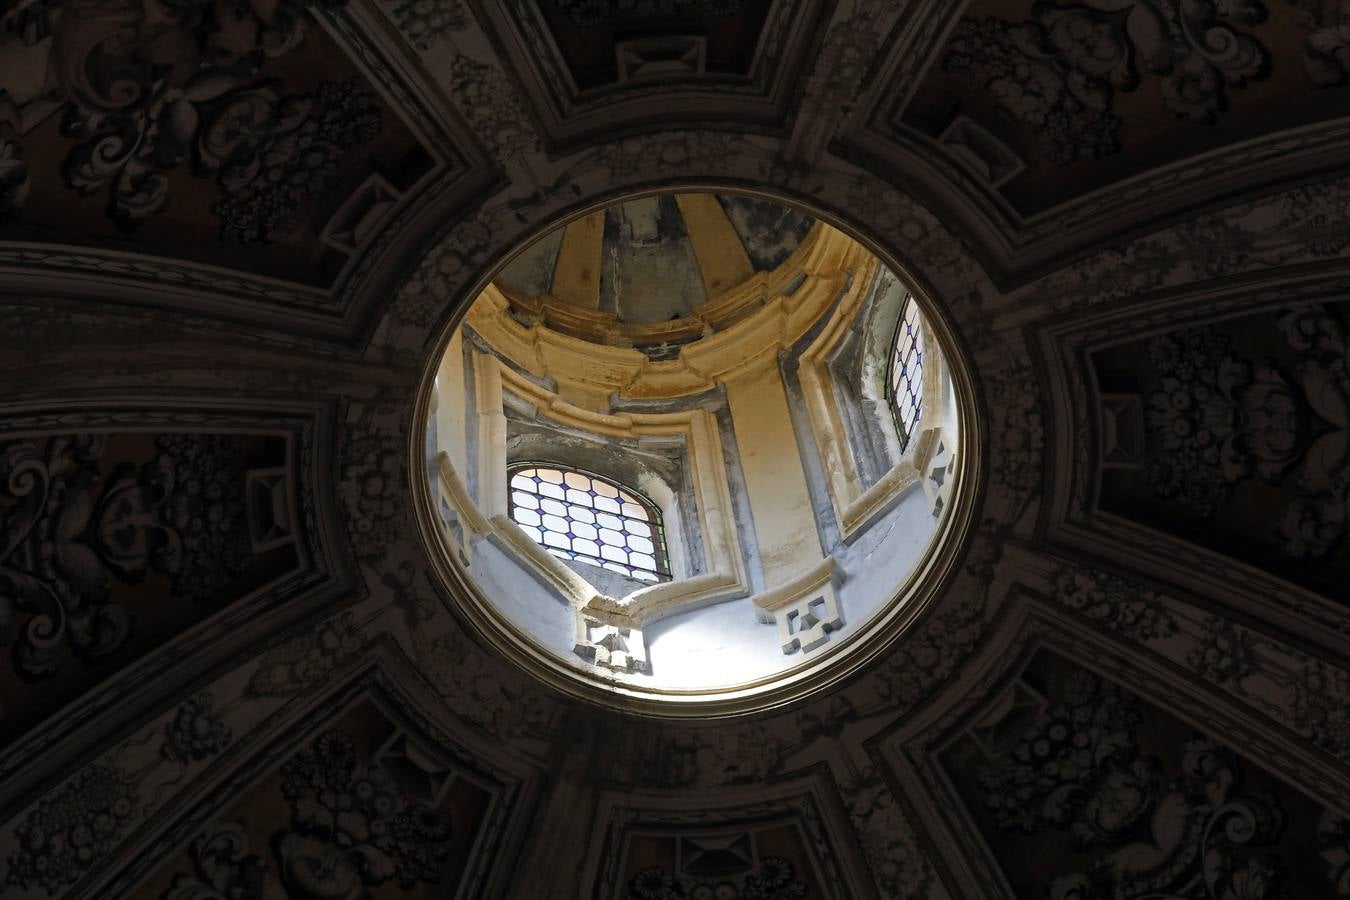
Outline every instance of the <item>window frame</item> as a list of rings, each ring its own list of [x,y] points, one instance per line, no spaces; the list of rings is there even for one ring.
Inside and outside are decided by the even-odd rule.
[[[883,395],[888,404],[902,453],[907,451],[916,431],[920,429],[923,422],[925,383],[927,374],[924,358],[925,354],[923,329],[924,317],[912,292],[908,292],[903,302],[889,348]],[[912,314],[914,329],[913,353],[917,358],[917,378],[908,378],[913,403],[908,408],[909,416],[903,415],[897,397],[896,366],[901,356],[900,348],[901,338],[906,335],[907,321]],[[913,423],[907,428],[904,421],[908,418]],[[913,389],[917,385],[917,394]]]
[[[651,531],[651,536],[631,535],[649,541],[653,546],[653,552],[646,554],[654,560],[654,568],[613,560],[579,551],[572,547],[564,549],[540,540],[533,541],[544,550],[562,560],[582,562],[628,578],[653,584],[675,581],[663,514],[660,506],[644,493],[615,479],[578,466],[547,460],[512,460],[506,467],[507,517],[521,529],[534,528],[542,534],[557,533],[556,529],[520,522],[516,517],[516,491],[523,490],[512,485],[515,476],[526,470],[548,469],[559,472],[563,477],[562,486],[566,489],[568,473],[574,473],[591,481],[590,494],[597,496],[592,485],[598,481],[615,490],[619,499],[620,512],[611,512],[590,507],[594,512],[613,516],[626,523],[630,521],[644,523]],[[612,546],[625,553],[644,552],[626,546],[621,548],[599,538],[600,528],[592,523],[580,522],[597,530],[597,537],[593,540],[599,547]],[[645,521],[622,511],[622,503],[630,501],[643,509],[647,517]],[[546,498],[570,507],[581,505],[568,500],[548,497],[534,490],[541,504]],[[577,522],[570,514],[565,518],[569,526]],[[578,538],[569,531],[566,535],[573,540]],[[633,534],[624,528],[625,536]],[[533,540],[528,530],[525,535]],[[649,578],[636,573],[645,573]]]

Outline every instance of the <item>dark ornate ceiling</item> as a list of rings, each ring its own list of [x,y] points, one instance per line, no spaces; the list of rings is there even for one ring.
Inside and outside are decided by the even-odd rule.
[[[691,897],[724,882],[737,897],[1311,898],[1350,895],[1350,609],[1347,604],[1350,481],[1350,12],[1334,0],[1004,2],[757,0],[355,0],[319,3],[116,0],[11,0],[0,14],[0,521],[0,815],[0,880],[5,898]],[[498,259],[569,214],[625,192],[688,184],[754,188],[809,205],[883,248],[929,291],[963,338],[987,417],[989,482],[962,568],[920,621],[863,675],[814,700],[744,720],[636,721],[559,697],[482,648],[431,583],[408,501],[411,404],[439,333]]]

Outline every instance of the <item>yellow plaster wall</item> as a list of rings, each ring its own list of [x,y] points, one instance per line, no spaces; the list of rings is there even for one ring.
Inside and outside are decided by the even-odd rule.
[[[651,399],[687,396],[709,390],[720,380],[734,378],[741,368],[771,364],[775,351],[794,342],[827,312],[853,273],[870,273],[877,264],[874,257],[844,234],[820,224],[811,243],[799,248],[793,259],[772,274],[776,289],[767,293],[762,273],[720,299],[718,303],[738,307],[748,304],[755,310],[682,347],[677,359],[653,360],[634,348],[598,343],[557,331],[542,323],[524,326],[509,314],[513,302],[494,284],[487,287],[470,310],[465,322],[509,361],[531,374],[554,379],[559,395],[573,404],[598,411],[609,410],[611,394],[633,399]],[[791,295],[780,292],[795,272],[808,276]],[[757,358],[767,354],[768,363]]]
[[[734,290],[756,296],[756,311],[683,347],[675,360],[652,360],[636,349],[586,341],[538,323],[526,327],[509,315],[510,300],[490,285],[471,309],[466,322],[506,358],[501,361],[482,359],[477,384],[481,400],[499,396],[502,384],[539,405],[541,412],[598,434],[625,435],[699,429],[694,410],[672,417],[611,412],[610,397],[645,398],[689,396],[724,383],[768,591],[793,584],[822,563],[822,547],[777,353],[797,340],[829,310],[832,319],[807,357],[818,365],[803,378],[820,390],[829,384],[819,355],[852,325],[880,262],[844,234],[819,225],[814,239],[772,277],[785,283],[793,268],[807,276],[792,294],[764,292],[763,275]],[[862,492],[845,443],[834,456],[824,451],[833,500],[849,524],[913,481],[912,467],[892,473],[877,490]],[[739,553],[721,552],[728,543],[720,528],[735,530],[728,499],[714,492],[699,496],[701,527],[721,574],[707,590],[725,590],[725,582],[742,584]],[[500,462],[505,419],[486,402],[480,408],[483,444],[480,474]],[[719,452],[703,458],[716,441],[716,428],[701,440],[690,436],[696,484],[725,479]],[[649,598],[653,609],[688,593],[688,586],[673,583],[650,588],[653,597],[630,597],[610,612],[631,614]],[[505,511],[505,486],[482,474],[478,501],[489,516]],[[817,443],[843,426],[830,420],[827,394],[817,389],[822,406],[808,411]],[[553,380],[552,392],[522,377],[516,369]],[[704,468],[718,471],[720,478],[697,477]],[[690,207],[685,216],[712,214]],[[741,302],[727,293],[719,303]]]
[[[502,369],[496,359],[486,353],[474,353],[475,404],[477,413],[479,441],[477,467],[479,473],[477,503],[480,510],[489,518],[506,515],[508,511],[508,494],[506,472],[506,449],[507,423],[502,402]]]
[[[677,194],[675,198],[685,223],[701,273],[708,299],[713,298],[750,279],[756,273],[736,231],[716,195],[708,193],[692,194]]]
[[[774,363],[744,372],[725,385],[767,587],[772,587],[789,580],[820,562],[822,552],[806,481],[793,429],[785,389],[778,366]]]
[[[435,418],[438,448],[446,453],[455,470],[462,473],[468,471],[467,450],[467,393],[465,373],[462,332],[456,329],[441,360],[437,375],[437,412]]]
[[[589,309],[599,309],[605,213],[601,210],[566,225],[551,288],[553,295],[562,301]]]

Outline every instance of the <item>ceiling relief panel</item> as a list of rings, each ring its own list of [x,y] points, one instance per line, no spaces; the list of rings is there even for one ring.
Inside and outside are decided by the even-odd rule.
[[[961,812],[962,839],[995,862],[995,871],[978,866],[979,896],[1041,896],[1083,899],[1143,896],[1271,897],[1282,896],[1333,897],[1339,892],[1347,822],[1342,814],[1233,750],[1219,732],[1194,725],[1115,680],[1047,650],[1034,653],[1027,664],[931,758]]]
[[[368,700],[329,723],[293,755],[220,810],[220,818],[206,825],[180,858],[170,861],[138,891],[141,897],[158,897],[191,889],[230,893],[260,877],[264,885],[291,895],[304,894],[318,876],[349,893],[397,883],[409,891],[434,884],[446,896],[455,896],[456,880],[466,872],[477,834],[487,822],[494,795],[452,761],[441,759],[430,744],[416,738]],[[335,852],[341,859],[332,866],[327,861]]]
[[[981,157],[993,183],[1021,215],[1030,216],[1073,197],[1152,168],[1243,140],[1340,116],[1346,105],[1344,54],[1346,37],[1338,31],[1339,17],[1328,4],[1255,1],[1222,6],[1207,4],[1171,6],[1149,0],[1107,4],[1003,3],[978,0],[969,5],[911,104],[891,114],[894,127],[914,129],[979,169]]]
[[[821,773],[759,791],[752,803],[748,791],[728,793],[720,804],[706,793],[697,808],[678,798],[608,796],[602,799],[596,820],[599,830],[591,845],[598,856],[588,896],[601,900],[665,900],[670,897],[713,897],[731,900],[789,897],[799,900],[873,896],[870,887],[855,869],[859,852]]]
[[[1350,305],[1341,303],[1273,309],[1259,314],[1193,327],[1099,350],[1092,357],[1097,386],[1099,508],[1241,559],[1330,596],[1337,596],[1350,556],[1345,506],[1350,478],[1350,378],[1345,370],[1350,337]]]
[[[687,895],[697,891],[734,898],[782,895],[804,898],[823,898],[813,871],[799,873],[798,866],[810,861],[806,844],[790,823],[749,829],[697,834],[650,834],[632,835],[626,848],[627,857],[620,878],[630,897],[655,900],[677,890]]]
[[[316,498],[313,479],[324,454],[314,443],[332,438],[312,410],[289,413],[197,410],[67,411],[5,418],[0,453],[5,479],[0,498],[6,536],[1,568],[4,663],[0,673],[0,768],[29,764],[27,791],[36,788],[39,769],[78,749],[70,735],[125,724],[125,717],[163,692],[179,689],[190,672],[241,648],[241,625],[257,637],[286,602],[284,618],[311,610],[319,588],[332,582],[331,503]],[[161,679],[169,666],[178,674],[167,682]]]
[[[612,134],[616,121],[624,128],[667,128],[676,122],[731,123],[771,130],[784,127],[792,93],[828,4],[823,0],[531,0],[518,4],[481,4],[483,20],[509,48],[507,52],[551,146],[560,147],[587,141],[602,129]]]
[[[1344,377],[1347,278],[1336,265],[1298,271],[1287,269],[1140,295],[1130,306],[1108,304],[1052,318],[1032,328],[1047,364],[1043,368],[1051,420],[1061,425],[1051,434],[1048,501],[1039,525],[1051,545],[1101,558],[1234,612],[1255,613],[1315,646],[1333,648],[1350,625],[1340,586],[1346,567]]]
[[[243,700],[221,705],[193,698],[167,720],[159,740],[140,752],[150,763],[134,769],[129,752],[87,767],[16,821],[19,848],[10,856],[6,887],[17,896],[57,895],[72,888],[95,895],[167,900],[215,897],[326,898],[330,897],[469,898],[496,891],[506,870],[496,865],[516,842],[533,789],[530,774],[507,753],[491,757],[481,744],[468,744],[423,716],[412,698],[400,691],[378,652],[375,659],[344,673],[299,717],[275,726],[246,747],[235,747],[227,719]],[[173,805],[169,819],[146,815],[156,804],[156,766],[172,768],[176,755],[195,763],[214,758],[222,770]],[[138,842],[154,852],[108,857],[108,840],[127,838],[139,824]],[[61,817],[69,809],[89,810],[94,841],[84,841],[77,823]]]
[[[1323,764],[1350,771],[1350,709],[1340,700],[1350,688],[1350,678],[1341,656],[1333,652],[1309,652],[1306,647],[1252,627],[1172,593],[1159,591],[1144,580],[1144,576],[1120,577],[1048,553],[1008,551],[1016,567],[1015,586],[1004,603],[1017,610],[1027,591],[1035,591],[1063,628],[1074,627],[1094,639],[1147,651],[1151,660],[1167,666],[1171,677],[1183,672],[1189,684],[1202,685],[1208,697],[1222,691],[1231,710],[1243,710],[1260,718],[1269,735],[1279,734],[1305,754],[1309,766]],[[997,631],[989,637],[993,646],[1000,646]]]
[[[1270,190],[1284,180],[1343,165],[1348,75],[1345,13],[1337,3],[1255,0],[1233,4],[1170,4],[1144,0],[1085,4],[975,1],[913,38],[915,52],[928,62],[919,77],[896,70],[887,73],[869,97],[868,123],[843,137],[844,149],[922,169],[942,182],[950,205],[975,233],[987,231],[985,256],[1011,280],[1072,248],[1085,250],[1094,236],[1143,227],[1202,202],[1214,190]],[[1090,233],[1064,234],[1069,223],[1090,228]],[[1108,225],[1106,209],[1123,215]]]
[[[68,2],[21,2],[0,20],[0,263],[23,270],[82,271],[86,277],[131,278],[176,291],[215,292],[258,304],[274,304],[343,321],[349,289],[370,275],[370,265],[417,208],[432,205],[472,164],[445,136],[437,114],[422,102],[376,37],[354,24],[367,14],[364,2],[339,2],[320,14],[292,1],[238,10],[198,3],[163,8],[136,0],[107,4]]]

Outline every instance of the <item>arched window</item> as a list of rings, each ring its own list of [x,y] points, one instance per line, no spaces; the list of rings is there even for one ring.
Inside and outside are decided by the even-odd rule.
[[[887,381],[887,392],[900,440],[902,451],[906,448],[920,420],[923,389],[923,365],[922,322],[917,305],[912,297],[907,297],[894,337]]]
[[[522,463],[509,467],[509,516],[534,540],[559,558],[577,560],[645,581],[667,581],[672,578],[660,512],[652,502],[639,493],[600,476],[576,469],[541,463]]]

